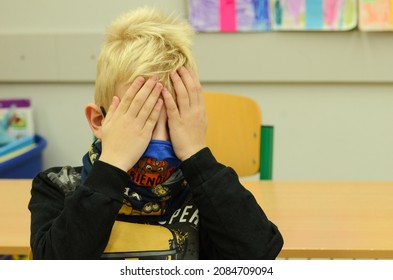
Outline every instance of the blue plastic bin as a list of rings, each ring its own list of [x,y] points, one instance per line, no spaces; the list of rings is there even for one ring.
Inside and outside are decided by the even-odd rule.
[[[47,143],[45,139],[38,135],[35,135],[35,141],[37,144],[37,146],[23,154],[8,160],[0,164],[0,178],[14,178],[19,179],[28,178],[32,178],[43,169],[43,160],[42,153]]]

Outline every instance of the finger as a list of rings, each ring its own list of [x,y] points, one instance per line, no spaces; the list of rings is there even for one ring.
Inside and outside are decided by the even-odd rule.
[[[172,95],[167,89],[168,88],[164,88],[162,91],[162,95],[164,100],[166,110],[168,118],[168,119],[172,119],[178,117],[179,115],[179,113],[178,108],[174,99]]]
[[[157,77],[151,77],[144,83],[142,87],[136,94],[130,105],[127,113],[132,117],[137,117],[144,106],[145,103],[157,85],[158,79]],[[157,94],[156,96],[155,95],[156,99],[158,98]],[[156,101],[157,100],[154,100],[154,105]]]
[[[107,113],[106,114],[105,119],[109,121],[112,117],[112,116],[118,107],[120,102],[120,101],[119,97],[115,96],[113,96],[112,101],[110,105]]]
[[[145,80],[143,77],[139,76],[133,82],[129,87],[124,95],[121,100],[119,108],[119,113],[123,113],[127,112],[130,106],[136,95],[139,91],[144,85],[145,84]]]
[[[151,113],[146,121],[145,125],[145,129],[150,130],[148,131],[153,131],[156,125],[163,107],[163,101],[160,97],[155,104]]]
[[[192,75],[186,67],[182,66],[178,71],[179,74],[183,83],[186,88],[189,98],[190,106],[195,105],[193,104],[198,104],[198,97],[199,89],[198,84],[199,86],[199,81],[195,81],[194,77]]]
[[[198,104],[200,104],[204,102],[203,97],[202,91],[202,87],[200,83],[200,81],[197,75],[193,70],[191,67],[187,67],[188,70],[190,75],[193,80],[196,87],[196,92],[197,90],[196,96]]]
[[[150,115],[161,94],[161,93],[163,86],[161,83],[158,83],[154,86],[153,90],[149,93],[145,102],[141,108],[137,116],[135,117],[137,118],[143,122],[147,121],[146,120]]]
[[[182,112],[183,110],[187,110],[189,108],[190,104],[188,93],[186,88],[180,76],[176,71],[171,74],[171,78],[176,96],[177,103],[179,107],[179,111]]]

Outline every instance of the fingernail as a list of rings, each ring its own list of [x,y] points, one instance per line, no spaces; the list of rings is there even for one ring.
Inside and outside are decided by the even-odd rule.
[[[135,79],[139,82],[144,82],[145,81],[144,77],[140,76],[139,76]]]

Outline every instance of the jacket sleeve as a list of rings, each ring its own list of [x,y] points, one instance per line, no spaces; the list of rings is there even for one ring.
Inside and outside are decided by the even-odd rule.
[[[181,168],[185,177],[188,182],[200,215],[201,258],[214,259],[275,259],[283,247],[283,239],[278,229],[267,217],[250,192],[242,186],[234,170],[217,162],[209,149],[205,148],[182,163]]]
[[[122,196],[127,180],[127,174],[123,171],[103,162],[97,161],[93,166],[91,171],[84,184],[78,184],[73,191],[68,192],[48,178],[47,173],[40,173],[33,181],[30,201],[28,206],[31,213],[31,233],[30,242],[34,259],[99,259],[106,246],[114,221],[122,204]]]

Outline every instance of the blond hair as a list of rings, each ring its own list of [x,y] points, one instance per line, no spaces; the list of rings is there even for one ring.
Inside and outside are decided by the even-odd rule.
[[[164,85],[168,88],[170,92],[173,92],[173,86],[169,75],[181,66],[187,66],[192,68],[196,73],[196,63],[191,49],[193,30],[187,22],[172,15],[166,14],[153,8],[148,8],[144,7],[131,11],[123,15],[113,22],[107,30],[105,40],[98,60],[96,77],[95,100],[96,104],[108,108],[114,95],[115,95],[117,86],[121,83],[131,84],[137,76],[149,77],[157,76]]]

